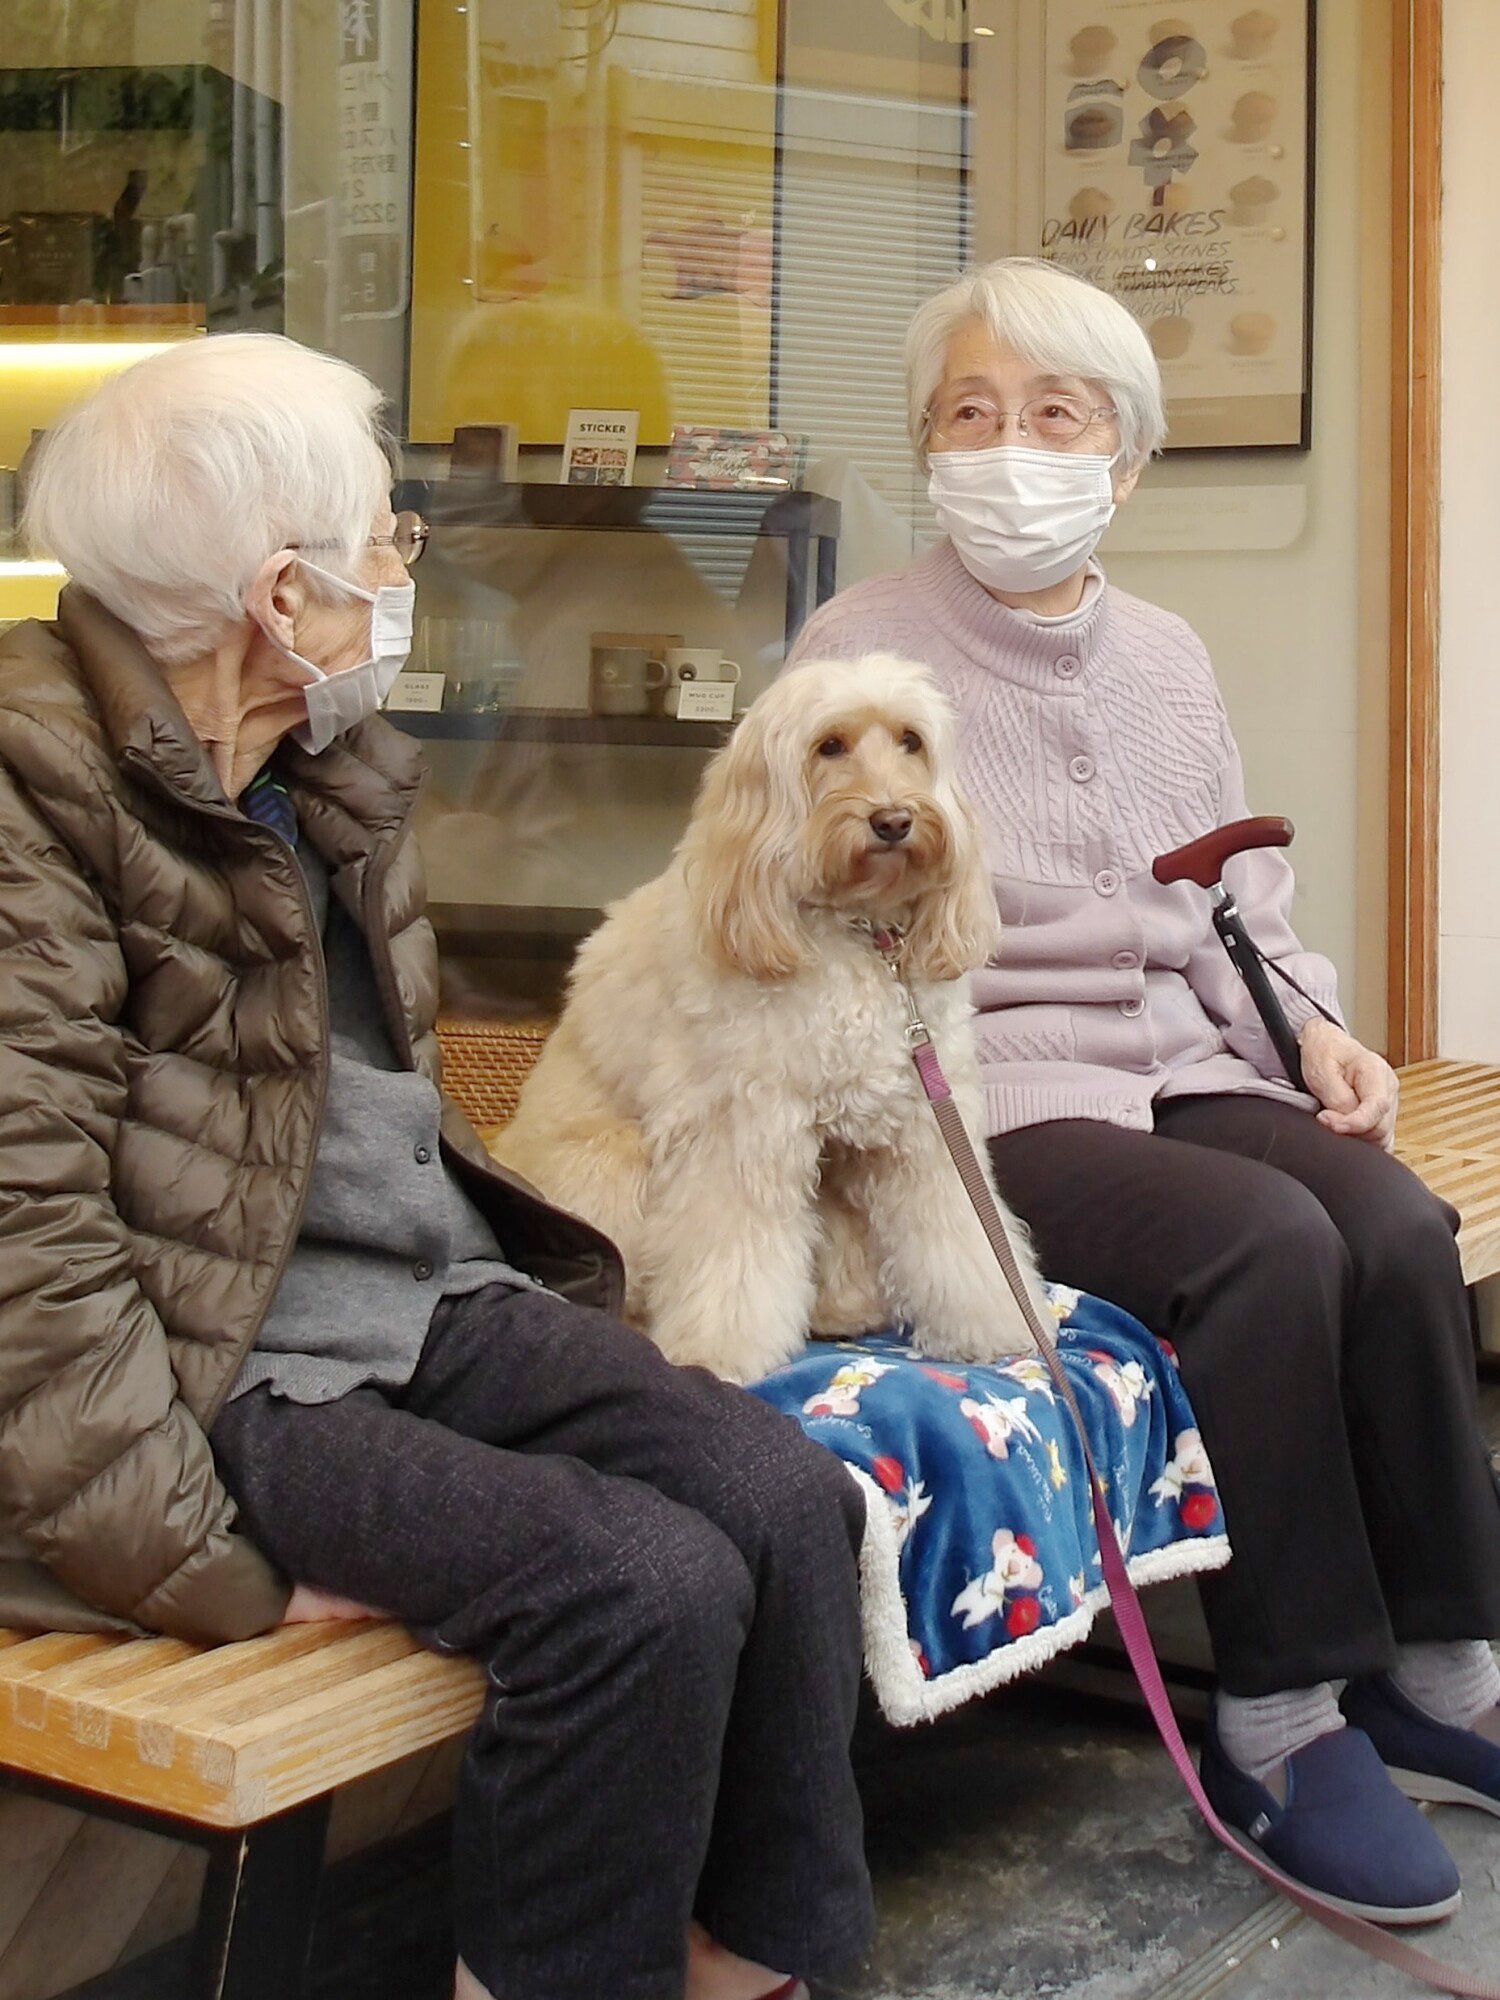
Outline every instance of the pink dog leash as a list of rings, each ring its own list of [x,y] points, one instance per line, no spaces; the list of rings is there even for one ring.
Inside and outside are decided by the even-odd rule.
[[[908,1016],[905,1035],[915,1068],[960,1178],[1076,1430],[1090,1482],[1093,1514],[1104,1576],[1118,1629],[1151,1717],[1183,1785],[1211,1834],[1262,1878],[1319,1923],[1374,1958],[1403,1971],[1437,1991],[1470,2000],[1500,2000],[1500,1982],[1450,1966],[1362,1918],[1351,1916],[1317,1893],[1287,1878],[1221,1821],[1206,1794],[1176,1718],[1094,1460],[1081,1411],[1052,1339],[1027,1291],[1017,1257],[941,1067],[934,1044],[899,964],[904,938],[894,927],[871,925],[870,938],[903,993]]]

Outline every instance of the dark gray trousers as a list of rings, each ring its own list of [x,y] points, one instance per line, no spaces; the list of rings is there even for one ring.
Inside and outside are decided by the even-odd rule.
[[[1253,1696],[1389,1667],[1397,1643],[1500,1636],[1500,1511],[1481,1435],[1467,1301],[1454,1241],[1455,1216],[1401,1163],[1368,1143],[1328,1133],[1306,1110],[1249,1095],[1160,1102],[1153,1134],[1075,1119],[1025,1128],[990,1142],[1003,1194],[1031,1226],[1043,1271],[1117,1302],[1174,1345],[1217,1477],[1234,1559],[1200,1585],[1221,1683],[1232,1694]]]
[[[357,1390],[328,1405],[296,1405],[260,1387],[225,1407],[211,1438],[246,1531],[290,1577],[382,1608],[446,1648],[475,1652],[486,1665],[490,1692],[467,1749],[455,1821],[455,1917],[460,1954],[498,2000],[681,2000],[689,1916],[733,1950],[786,1971],[822,1973],[860,1953],[871,1937],[872,1907],[849,1751],[862,1661],[856,1566],[865,1502],[837,1459],[755,1398],[700,1371],[670,1367],[640,1334],[550,1295],[497,1287],[440,1304],[414,1379],[403,1391]]]

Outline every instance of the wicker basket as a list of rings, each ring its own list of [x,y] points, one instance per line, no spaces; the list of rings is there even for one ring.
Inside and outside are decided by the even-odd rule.
[[[438,1021],[437,1030],[444,1058],[444,1088],[485,1138],[505,1125],[514,1114],[522,1086],[536,1062],[555,1022],[549,1018],[478,1020],[449,1018]]]

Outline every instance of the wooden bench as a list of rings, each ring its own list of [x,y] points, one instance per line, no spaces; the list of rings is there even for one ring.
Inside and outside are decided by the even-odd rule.
[[[331,1796],[337,1787],[465,1732],[479,1711],[484,1679],[476,1663],[430,1654],[398,1625],[373,1623],[287,1628],[237,1645],[205,1650],[175,1641],[0,1631],[0,1784],[206,1847],[210,1859],[193,1942],[193,2000],[296,2000],[306,1965]],[[1398,1150],[1411,1166],[1464,1213],[1461,1253],[1471,1283],[1500,1272],[1500,1073],[1478,1065],[1432,1062],[1406,1070]],[[544,1034],[537,1023],[505,1029],[446,1023],[443,1035],[453,1093],[483,1128],[503,1123]]]
[[[1402,1099],[1397,1130],[1397,1154],[1436,1192],[1461,1212],[1459,1244],[1465,1277],[1471,1285],[1500,1274],[1500,1069],[1484,1064],[1436,1059],[1411,1065],[1402,1070]]]
[[[337,1787],[466,1731],[480,1709],[484,1676],[475,1661],[432,1654],[396,1624],[369,1623],[291,1626],[242,1643],[207,1650],[173,1640],[0,1631],[0,1785],[207,1848],[208,1863],[193,1944],[191,1990],[195,2000],[291,2000],[302,1990],[332,1793]]]

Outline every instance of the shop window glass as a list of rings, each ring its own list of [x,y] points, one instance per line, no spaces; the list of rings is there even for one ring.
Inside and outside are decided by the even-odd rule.
[[[1127,0],[768,0],[88,0],[13,0],[0,14],[0,619],[49,612],[60,577],[25,560],[12,535],[17,479],[31,435],[102,372],[160,344],[245,325],[279,329],[365,367],[392,398],[407,491],[435,523],[420,581],[414,684],[398,723],[424,737],[434,775],[420,825],[454,1006],[488,1012],[544,1007],[599,908],[664,865],[721,726],[678,719],[650,661],[674,644],[717,652],[737,669],[741,705],[768,683],[818,592],[906,562],[933,530],[906,440],[900,345],[913,307],[973,258],[1038,248],[1042,153],[1079,86],[1142,73],[1122,59],[1166,17]],[[1380,1037],[1382,764],[1384,211],[1387,81],[1376,10],[1325,0],[1317,9],[1319,145],[1312,449],[1168,457],[1104,546],[1112,577],[1191,619],[1208,639],[1245,748],[1255,804],[1299,819],[1300,924],[1338,960],[1364,1032]],[[1222,71],[1262,61],[1260,11],[1203,3],[1206,62]],[[1247,86],[1232,116],[1193,140],[1198,150],[1270,145],[1269,90]],[[596,432],[563,483],[571,416],[625,413],[631,485],[607,487],[617,434]],[[1168,119],[1199,73],[1142,45]],[[1233,172],[1244,221],[1288,175],[1285,162]],[[1091,181],[1070,211],[1070,229],[1098,226],[1111,198]],[[678,460],[723,485],[669,487]]]

